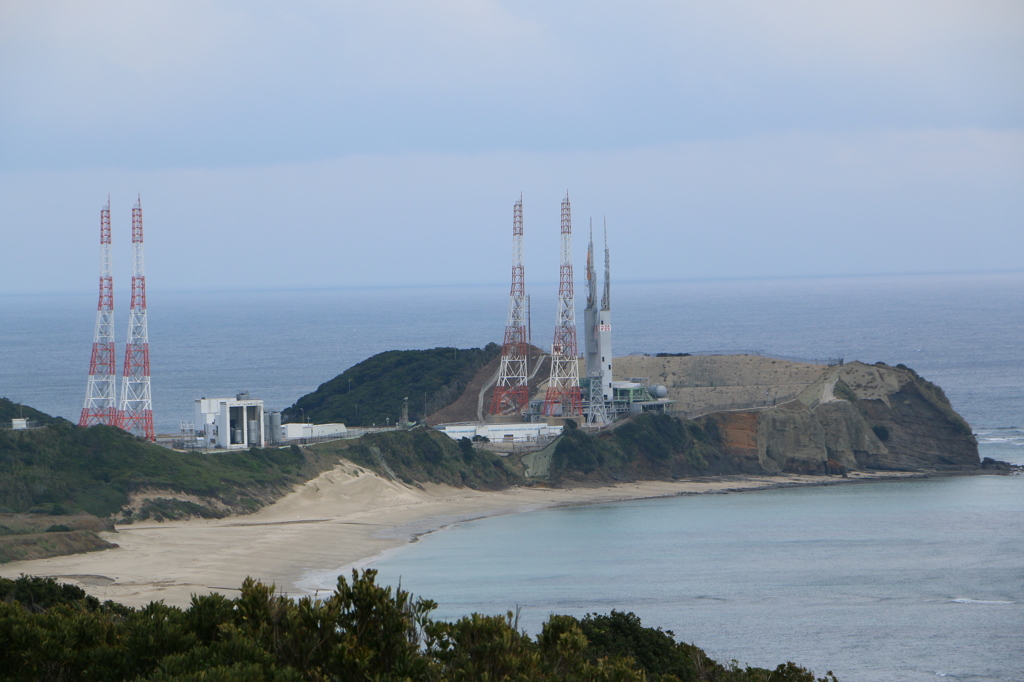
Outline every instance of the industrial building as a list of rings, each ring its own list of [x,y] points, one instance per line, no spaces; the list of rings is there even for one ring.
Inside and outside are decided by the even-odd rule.
[[[196,436],[203,447],[222,449],[247,449],[253,446],[262,447],[266,446],[263,401],[250,398],[246,391],[236,395],[235,399],[226,398],[214,399],[201,398],[195,401],[195,420]]]
[[[280,438],[286,440],[328,438],[336,437],[343,438],[348,435],[348,430],[345,424],[339,423],[319,424],[297,423],[288,423],[281,425],[279,423],[280,433]]]
[[[513,442],[517,443],[534,442],[559,435],[563,427],[559,425],[550,425],[544,422],[528,423],[485,423],[472,422],[468,423],[439,425],[438,429],[453,439],[458,440],[464,437],[472,439],[476,436],[484,437],[493,442]]]

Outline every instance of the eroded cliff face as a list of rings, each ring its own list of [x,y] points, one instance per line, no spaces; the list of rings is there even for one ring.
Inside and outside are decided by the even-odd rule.
[[[792,401],[770,409],[712,414],[722,435],[724,452],[738,470],[747,471],[807,473],[835,473],[840,469],[927,470],[970,470],[980,466],[976,440],[966,422],[954,411],[940,388],[922,379],[908,368],[852,363],[831,368]]]

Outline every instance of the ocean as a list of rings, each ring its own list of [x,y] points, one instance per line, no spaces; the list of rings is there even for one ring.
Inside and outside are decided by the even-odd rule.
[[[522,605],[524,626],[534,631],[549,613],[629,610],[724,659],[763,666],[791,659],[822,672],[832,668],[843,681],[898,679],[1024,680],[1024,477],[981,476],[654,500],[520,514],[459,524],[382,557],[373,564],[384,578],[440,602],[439,616],[456,617],[472,610],[498,614]],[[748,350],[811,360],[830,358],[906,364],[940,386],[977,433],[982,455],[1024,464],[1024,273],[616,284],[612,293],[614,354]],[[478,346],[502,338],[508,287],[162,293],[155,280],[148,291],[155,422],[159,433],[177,432],[196,398],[230,396],[244,389],[279,410],[351,365],[383,349]],[[84,395],[95,311],[95,295],[0,296],[0,395],[76,421]],[[531,286],[534,342],[547,347],[554,320],[555,285]],[[126,318],[119,314],[117,333],[123,345]]]

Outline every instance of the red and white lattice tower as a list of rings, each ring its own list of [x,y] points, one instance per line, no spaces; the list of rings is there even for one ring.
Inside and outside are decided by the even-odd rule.
[[[150,441],[155,441],[152,407],[146,299],[146,289],[144,265],[142,210],[140,198],[132,210],[132,231],[133,267],[131,304],[128,337],[125,356],[117,424],[121,429],[137,434]]]
[[[578,417],[582,414],[582,404],[579,377],[577,336],[574,297],[571,239],[571,218],[568,193],[561,205],[561,259],[559,293],[554,334],[551,355],[551,372],[542,413],[549,416]]]
[[[98,424],[117,425],[116,372],[116,355],[114,333],[114,309],[112,279],[111,248],[110,197],[100,213],[100,261],[99,298],[86,395],[79,422],[80,426],[86,427]]]
[[[490,408],[490,415],[519,414],[528,405],[527,366],[529,338],[525,289],[523,255],[523,227],[522,196],[514,205],[513,220],[513,253],[510,298],[499,373]]]

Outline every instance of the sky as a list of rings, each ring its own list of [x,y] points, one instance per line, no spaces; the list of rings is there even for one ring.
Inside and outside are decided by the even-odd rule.
[[[169,291],[501,284],[509,279],[512,205],[523,194],[527,286],[558,281],[559,203],[567,191],[572,202],[577,270],[581,274],[588,223],[607,221],[614,279],[633,281],[1024,271],[1024,4],[1017,0],[701,1],[376,0],[372,2],[228,0],[0,0],[0,294],[94,291],[97,283],[99,210],[110,195],[113,210],[115,284],[126,288],[130,275],[130,208],[139,195],[144,209],[148,287]]]

